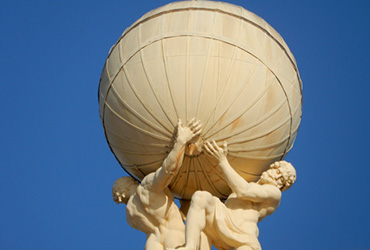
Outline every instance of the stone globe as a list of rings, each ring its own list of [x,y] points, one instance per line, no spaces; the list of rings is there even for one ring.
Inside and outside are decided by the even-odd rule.
[[[188,200],[196,190],[205,190],[221,198],[227,197],[230,190],[215,160],[203,152],[202,145],[206,140],[215,140],[221,146],[225,140],[228,144],[228,159],[232,167],[244,178],[249,181],[256,181],[271,163],[283,159],[292,147],[300,124],[302,111],[302,85],[295,60],[287,45],[279,34],[261,18],[239,6],[221,2],[205,1],[183,1],[169,4],[149,12],[126,29],[110,51],[102,71],[99,87],[99,111],[107,142],[111,150],[122,167],[132,176],[140,181],[143,177],[159,168],[171,149],[178,118],[185,123],[194,117],[204,123],[201,135],[187,149],[181,170],[169,186],[176,197]]]

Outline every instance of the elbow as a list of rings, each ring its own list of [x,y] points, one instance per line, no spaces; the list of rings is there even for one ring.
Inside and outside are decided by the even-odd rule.
[[[244,189],[241,189],[237,188],[239,189],[234,190],[234,192],[238,198],[252,198],[250,193],[246,192],[248,191]]]

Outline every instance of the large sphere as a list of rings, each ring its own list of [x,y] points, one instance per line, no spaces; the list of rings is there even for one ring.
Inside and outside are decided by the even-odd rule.
[[[171,149],[175,127],[179,118],[185,122],[194,117],[204,124],[199,144],[206,140],[214,140],[220,144],[227,140],[229,152],[228,157],[233,168],[248,181],[255,181],[272,162],[283,159],[293,145],[301,119],[302,86],[295,60],[289,49],[279,34],[261,18],[241,7],[221,2],[201,1],[186,1],[172,3],[147,13],[125,31],[110,51],[101,76],[99,91],[100,115],[109,146],[123,168],[130,174],[139,180],[159,168]],[[216,162],[202,151],[192,154],[187,152],[180,172],[172,181],[170,188],[177,197],[187,199],[197,190],[206,190],[221,198],[227,197],[230,190]]]

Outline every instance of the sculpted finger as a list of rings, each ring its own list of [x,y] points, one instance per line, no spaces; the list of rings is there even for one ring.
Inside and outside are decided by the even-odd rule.
[[[216,151],[219,151],[221,149],[213,139],[212,141],[213,145]]]
[[[178,119],[177,126],[179,129],[182,125],[182,123],[181,119]]]
[[[214,154],[209,147],[209,145],[208,147],[206,143],[204,146],[206,150],[206,153],[210,155],[214,156]]]
[[[192,129],[194,128],[197,127],[200,122],[199,120],[194,122],[190,125],[191,130]],[[193,119],[194,119],[194,118],[193,117]]]
[[[210,142],[208,140],[205,145],[207,148],[205,149],[207,149],[209,153],[214,154],[214,149]]]
[[[191,126],[194,122],[195,121],[195,117],[191,119],[187,124],[188,127],[192,127]]]
[[[197,136],[201,133],[202,129],[198,129],[200,130],[194,130],[192,131],[193,135],[193,139],[196,135]]]
[[[202,128],[202,124],[200,124],[195,128],[193,130],[194,133],[200,133],[198,132],[203,129],[200,128]]]
[[[207,153],[210,153],[210,150],[208,146],[206,145],[208,144],[204,144],[204,148],[205,148]]]
[[[228,152],[227,142],[225,141],[224,140],[223,147],[225,152]]]

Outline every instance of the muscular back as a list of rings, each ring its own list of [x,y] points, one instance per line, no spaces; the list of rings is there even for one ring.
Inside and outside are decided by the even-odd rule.
[[[227,208],[233,210],[234,217],[239,218],[243,218],[243,220],[248,222],[255,223],[262,221],[267,215],[271,214],[276,210],[280,203],[280,200],[271,199],[263,200],[258,201],[239,197],[233,192],[228,198],[225,204]]]
[[[130,199],[127,204],[126,211],[127,209],[127,215],[126,213],[128,223],[133,227],[147,234],[154,234],[159,237],[158,241],[164,242],[169,239],[170,239],[169,234],[184,234],[185,229],[180,212],[174,201],[174,197],[168,188],[160,190],[152,190],[150,183],[154,174],[150,174],[144,178],[141,184],[137,187],[136,192]]]

